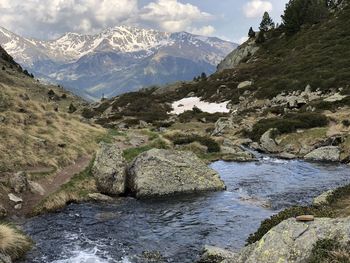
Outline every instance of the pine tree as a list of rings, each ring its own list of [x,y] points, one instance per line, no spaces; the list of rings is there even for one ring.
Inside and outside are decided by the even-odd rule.
[[[249,38],[253,38],[257,35],[256,34],[252,27],[250,27],[248,34]]]
[[[72,102],[69,106],[68,111],[68,113],[73,113],[77,111],[77,109]]]
[[[201,80],[206,80],[207,78],[207,76],[205,72],[202,72],[201,77],[200,75]]]
[[[290,0],[286,7],[284,14],[282,17],[283,24],[287,32],[287,33],[291,34],[295,33],[299,31],[302,25],[307,24],[312,24],[317,23],[328,17],[329,11],[327,7],[328,3],[324,0]]]
[[[260,28],[259,26],[260,31],[266,32],[270,30],[271,29],[275,28],[275,24],[270,16],[268,12],[265,12],[263,16],[262,20],[260,24]]]

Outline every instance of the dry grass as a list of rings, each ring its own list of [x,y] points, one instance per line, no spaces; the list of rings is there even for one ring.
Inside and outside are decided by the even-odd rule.
[[[8,256],[12,259],[17,259],[23,256],[31,247],[31,241],[25,236],[17,230],[9,225],[1,224],[0,227],[0,253]]]
[[[94,126],[81,122],[79,115],[67,113],[69,104],[72,102],[78,106],[82,101],[70,94],[67,99],[63,99],[57,102],[49,101],[47,94],[49,88],[33,83],[27,83],[32,88],[26,88],[21,86],[0,84],[1,93],[5,95],[11,101],[11,105],[4,112],[0,112],[0,116],[5,117],[5,122],[0,125],[0,133],[2,140],[0,147],[0,172],[11,171],[28,167],[43,166],[55,168],[59,168],[70,164],[80,156],[92,154],[97,146],[97,138],[106,134],[106,131],[98,126]],[[58,95],[62,95],[65,91],[56,88],[55,90]],[[25,101],[20,97],[26,93],[30,99]],[[59,112],[54,111],[54,105],[59,106]]]

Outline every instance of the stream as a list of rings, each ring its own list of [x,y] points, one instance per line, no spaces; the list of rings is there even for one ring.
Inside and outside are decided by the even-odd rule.
[[[204,245],[212,245],[236,251],[243,246],[249,234],[256,231],[261,221],[289,206],[310,204],[313,198],[326,190],[350,183],[350,167],[343,165],[310,163],[300,160],[287,161],[259,155],[259,161],[247,163],[240,163],[217,161],[210,166],[218,171],[227,186],[227,191],[141,201],[130,198],[122,198],[111,204],[91,203],[71,204],[59,213],[52,213],[30,219],[24,223],[23,228],[36,242],[36,246],[27,256],[25,263],[111,263],[148,262],[141,256],[144,251],[155,252],[163,257],[165,262],[183,263],[194,262],[198,257]]]

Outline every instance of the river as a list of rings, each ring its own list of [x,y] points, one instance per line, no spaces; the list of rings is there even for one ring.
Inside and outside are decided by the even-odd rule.
[[[227,191],[152,200],[139,201],[132,198],[122,198],[111,204],[90,203],[70,205],[58,213],[52,213],[30,219],[23,224],[24,231],[30,235],[36,243],[35,247],[28,255],[24,262],[29,263],[110,263],[147,262],[142,256],[143,251],[156,251],[164,258],[164,262],[185,263],[194,261],[200,253],[204,245],[212,245],[233,250],[237,250],[243,246],[247,237],[257,229],[261,221],[289,206],[310,204],[312,198],[329,189],[350,183],[350,168],[343,165],[310,163],[300,160],[285,161],[260,155],[258,162],[240,163],[217,161],[210,166],[219,172],[227,187]]]

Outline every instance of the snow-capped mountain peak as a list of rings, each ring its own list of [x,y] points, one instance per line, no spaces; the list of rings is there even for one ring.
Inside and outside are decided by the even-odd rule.
[[[106,29],[94,35],[87,35],[69,32],[54,40],[40,40],[21,37],[5,29],[0,27],[0,43],[17,61],[36,75],[46,78],[50,81],[77,87],[88,91],[94,95],[103,93],[112,95],[154,84],[161,84],[171,81],[192,79],[194,75],[199,74],[204,71],[208,73],[215,71],[217,64],[238,45],[215,38],[195,35],[185,32],[171,33],[155,30],[122,25]],[[119,90],[115,90],[115,85]]]

